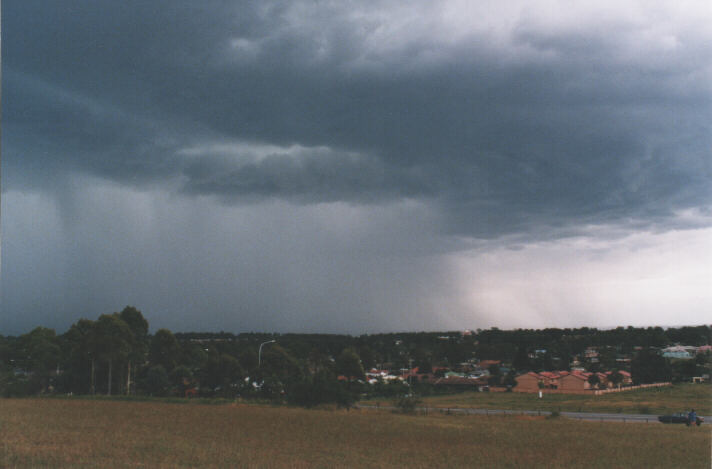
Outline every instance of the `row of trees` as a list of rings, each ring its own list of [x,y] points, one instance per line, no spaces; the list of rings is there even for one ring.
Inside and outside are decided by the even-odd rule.
[[[616,366],[616,358],[622,355],[632,357],[636,347],[662,347],[675,343],[698,346],[710,343],[712,331],[709,326],[689,326],[665,329],[658,327],[636,328],[630,326],[606,330],[591,328],[559,328],[502,330],[495,328],[477,331],[469,335],[462,335],[460,331],[376,334],[356,336],[320,334],[262,334],[198,333],[175,334],[180,339],[208,339],[212,338],[234,343],[252,340],[256,341],[276,337],[281,345],[292,352],[298,359],[303,359],[314,349],[335,358],[343,348],[351,348],[358,352],[364,367],[368,369],[384,363],[391,370],[415,366],[426,369],[435,365],[452,367],[474,358],[482,360],[492,359],[512,363],[515,368],[522,370],[566,369],[575,357],[580,357],[588,347],[597,347],[601,353],[598,365],[591,361],[583,364],[595,371],[597,366],[607,369]],[[546,353],[529,356],[539,349],[545,349]]]
[[[165,328],[150,335],[148,322],[138,309],[127,305],[121,312],[101,315],[96,320],[80,319],[60,336],[51,329],[39,327],[20,337],[0,337],[0,392],[6,396],[30,395],[39,393],[175,395],[184,396],[188,390],[204,396],[235,397],[239,395],[278,398],[287,396],[296,403],[309,406],[321,402],[331,402],[349,406],[362,391],[356,382],[365,376],[359,355],[352,348],[343,348],[335,358],[317,348],[312,348],[303,359],[296,358],[293,353],[278,343],[270,344],[258,358],[257,349],[267,336],[253,333],[237,341],[235,336],[200,338],[174,334]],[[336,378],[339,374],[352,378],[343,383]]]
[[[321,334],[197,333],[176,333],[163,328],[150,335],[148,321],[138,309],[128,305],[121,312],[101,315],[95,320],[81,319],[59,336],[51,329],[39,327],[19,337],[0,337],[0,392],[5,395],[25,395],[38,393],[184,395],[187,390],[197,389],[202,396],[257,396],[288,399],[305,406],[324,401],[346,405],[365,391],[389,396],[408,392],[408,386],[398,383],[362,387],[357,381],[364,378],[364,370],[379,366],[393,370],[418,366],[421,373],[428,373],[435,367],[457,368],[461,363],[477,359],[497,359],[511,365],[508,373],[501,373],[498,366],[490,370],[495,384],[513,384],[515,371],[567,369],[572,358],[591,346],[599,346],[600,360],[587,366],[613,370],[618,354],[632,353],[634,345],[667,346],[673,339],[693,345],[709,344],[710,328],[706,326],[671,329],[630,327],[604,331],[588,328],[503,331],[495,328],[470,334],[456,332],[379,334],[357,336]],[[630,369],[638,382],[685,377],[709,366],[709,359],[670,363],[648,348],[636,353]],[[278,341],[265,346],[260,360],[258,346],[273,339]]]
[[[129,393],[133,387],[137,371],[144,363],[150,346],[150,361],[158,363],[162,360],[156,348],[162,337],[169,335],[176,342],[170,331],[160,331],[149,340],[148,323],[140,311],[133,307],[127,307],[119,313],[101,315],[97,320],[80,319],[62,335],[58,337],[53,329],[39,327],[17,338],[5,338],[0,347],[5,371],[12,371],[11,376],[4,375],[5,389],[13,393],[31,393],[60,388],[64,391],[84,394],[97,392],[97,386],[110,395],[117,392]],[[105,387],[97,383],[100,378],[104,380]]]

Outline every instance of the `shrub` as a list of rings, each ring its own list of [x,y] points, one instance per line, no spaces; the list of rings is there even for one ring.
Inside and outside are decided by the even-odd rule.
[[[351,385],[352,383],[338,382],[334,376],[326,373],[320,373],[312,377],[294,383],[288,387],[287,394],[287,401],[291,404],[297,405],[309,408],[324,404],[335,404],[340,407],[350,408],[356,402],[358,393],[356,387]]]
[[[417,396],[410,394],[397,398],[394,404],[396,409],[402,413],[406,413],[409,414],[414,413],[416,409],[422,402]]]
[[[165,368],[161,365],[155,365],[148,369],[145,377],[144,386],[150,395],[155,396],[166,396],[171,383]]]

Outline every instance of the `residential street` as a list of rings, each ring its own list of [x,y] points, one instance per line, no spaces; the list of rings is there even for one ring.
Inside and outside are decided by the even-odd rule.
[[[583,412],[561,412],[560,415],[570,419],[596,421],[613,421],[622,422],[659,424],[658,415],[650,414],[597,413]],[[500,416],[505,415],[538,415],[547,416],[552,412],[547,411],[521,410],[485,409],[469,408],[418,407],[418,411],[423,412],[463,413],[473,415],[496,415]],[[359,405],[356,407],[364,409],[395,409],[395,406],[385,406]],[[704,418],[704,424],[709,425],[712,420],[711,416],[700,416]]]

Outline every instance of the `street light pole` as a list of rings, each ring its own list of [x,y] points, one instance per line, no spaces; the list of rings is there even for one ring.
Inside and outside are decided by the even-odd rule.
[[[258,352],[258,369],[261,365],[261,355],[262,347],[267,344],[276,342],[276,340],[271,340],[260,344]]]

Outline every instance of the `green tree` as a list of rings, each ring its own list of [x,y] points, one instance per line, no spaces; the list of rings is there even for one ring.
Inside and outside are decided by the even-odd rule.
[[[516,376],[515,372],[511,369],[506,375],[503,381],[503,384],[507,386],[514,387],[517,385]]]
[[[284,348],[278,344],[272,344],[262,349],[262,360],[260,369],[258,374],[264,377],[275,377],[281,383],[286,383],[292,380],[300,380],[303,374],[302,369],[297,360]]]
[[[58,359],[60,350],[58,341],[55,330],[43,327],[37,327],[27,334],[21,336],[21,342],[26,358],[25,365],[27,370],[39,373],[47,373],[58,365]]]
[[[698,367],[694,359],[680,359],[678,360],[672,360],[670,364],[671,365],[672,379],[677,382],[690,382],[694,376],[699,376]]]
[[[181,350],[179,363],[190,369],[193,374],[204,367],[208,359],[208,354],[202,345],[189,342],[178,342]]]
[[[96,350],[94,336],[95,329],[94,321],[86,319],[80,319],[68,329],[62,337],[63,345],[63,351],[65,356],[64,365],[64,371],[66,390],[70,392],[83,393],[89,392],[93,393],[95,385],[94,379],[95,373]]]
[[[242,389],[246,373],[239,360],[231,355],[224,353],[220,353],[216,348],[210,348],[207,360],[204,367],[200,371],[199,375],[202,388],[211,393],[215,393],[227,397],[235,397]]]
[[[671,369],[668,361],[654,350],[648,348],[644,348],[637,353],[631,362],[631,373],[633,382],[636,384],[671,381]]]
[[[276,376],[267,376],[262,382],[260,390],[260,394],[264,397],[274,400],[280,399],[284,393],[284,383]]]
[[[203,367],[199,371],[199,376],[201,389],[213,393],[221,386],[220,361],[220,354],[218,350],[214,348],[210,348],[207,353],[207,358]]]
[[[143,385],[148,393],[153,396],[166,396],[170,387],[170,381],[168,373],[164,367],[160,365],[154,365],[149,367],[146,373],[145,381]]]
[[[346,383],[342,383],[337,380],[335,375],[327,371],[322,371],[293,383],[287,388],[287,402],[309,408],[322,404],[335,404],[341,407],[349,408],[356,400],[358,395],[347,387]]]
[[[370,369],[376,367],[379,359],[377,354],[371,347],[367,346],[361,346],[359,355],[361,359],[364,369]]]
[[[345,348],[339,355],[336,360],[336,372],[341,375],[345,376],[350,379],[365,379],[365,373],[361,361],[357,353],[352,348]]]
[[[256,351],[251,348],[248,348],[241,351],[238,356],[239,361],[246,371],[250,376],[254,376],[257,371],[258,367],[258,355]]]
[[[493,364],[488,366],[489,377],[488,380],[488,384],[495,386],[501,384],[502,379],[500,367],[498,364]]]
[[[333,370],[333,365],[330,357],[316,348],[313,348],[307,357],[306,361],[308,372],[313,375],[315,375],[326,372],[329,372]]]
[[[59,364],[59,358],[60,352],[59,341],[54,330],[43,327],[38,327],[20,337],[20,346],[23,356],[23,365],[26,371],[31,372],[30,387],[30,392],[38,392],[46,390],[50,384],[50,377]]]
[[[149,355],[149,362],[153,365],[162,365],[169,374],[176,365],[176,361],[180,353],[180,347],[175,337],[171,331],[167,329],[159,329],[150,340]]]
[[[616,367],[616,363],[617,353],[615,347],[604,347],[600,350],[599,354],[599,358],[601,366],[604,370],[611,370]]]
[[[220,354],[220,379],[224,392],[222,393],[229,397],[234,397],[239,390],[243,379],[245,376],[245,372],[240,363],[235,357],[227,354]]]
[[[148,322],[139,310],[132,306],[127,306],[119,313],[119,317],[129,326],[132,334],[130,342],[130,351],[128,355],[127,368],[126,395],[130,394],[132,381],[132,364],[137,363],[143,363],[147,351],[148,339]],[[133,372],[135,375],[135,366]]]
[[[613,370],[609,376],[608,374],[608,381],[612,383],[616,387],[620,385],[622,382],[624,378],[622,374],[617,370]]]
[[[526,347],[522,346],[518,346],[516,351],[512,365],[516,370],[521,372],[526,371],[531,369],[530,361]]]
[[[113,372],[113,368],[115,363],[125,360],[128,356],[131,350],[131,344],[133,339],[133,335],[128,325],[116,314],[108,315],[103,313],[94,324],[93,342],[93,348],[96,350],[97,356],[107,363],[108,370],[107,383],[107,395],[111,395],[112,390]]]
[[[126,306],[119,314],[119,316],[129,327],[136,338],[141,341],[145,341],[148,336],[148,330],[149,326],[148,322],[143,315],[141,311],[132,306]]]
[[[178,396],[184,396],[186,390],[193,386],[194,382],[194,377],[191,369],[184,365],[177,365],[173,370],[169,377],[170,377],[171,384],[178,392]]]

